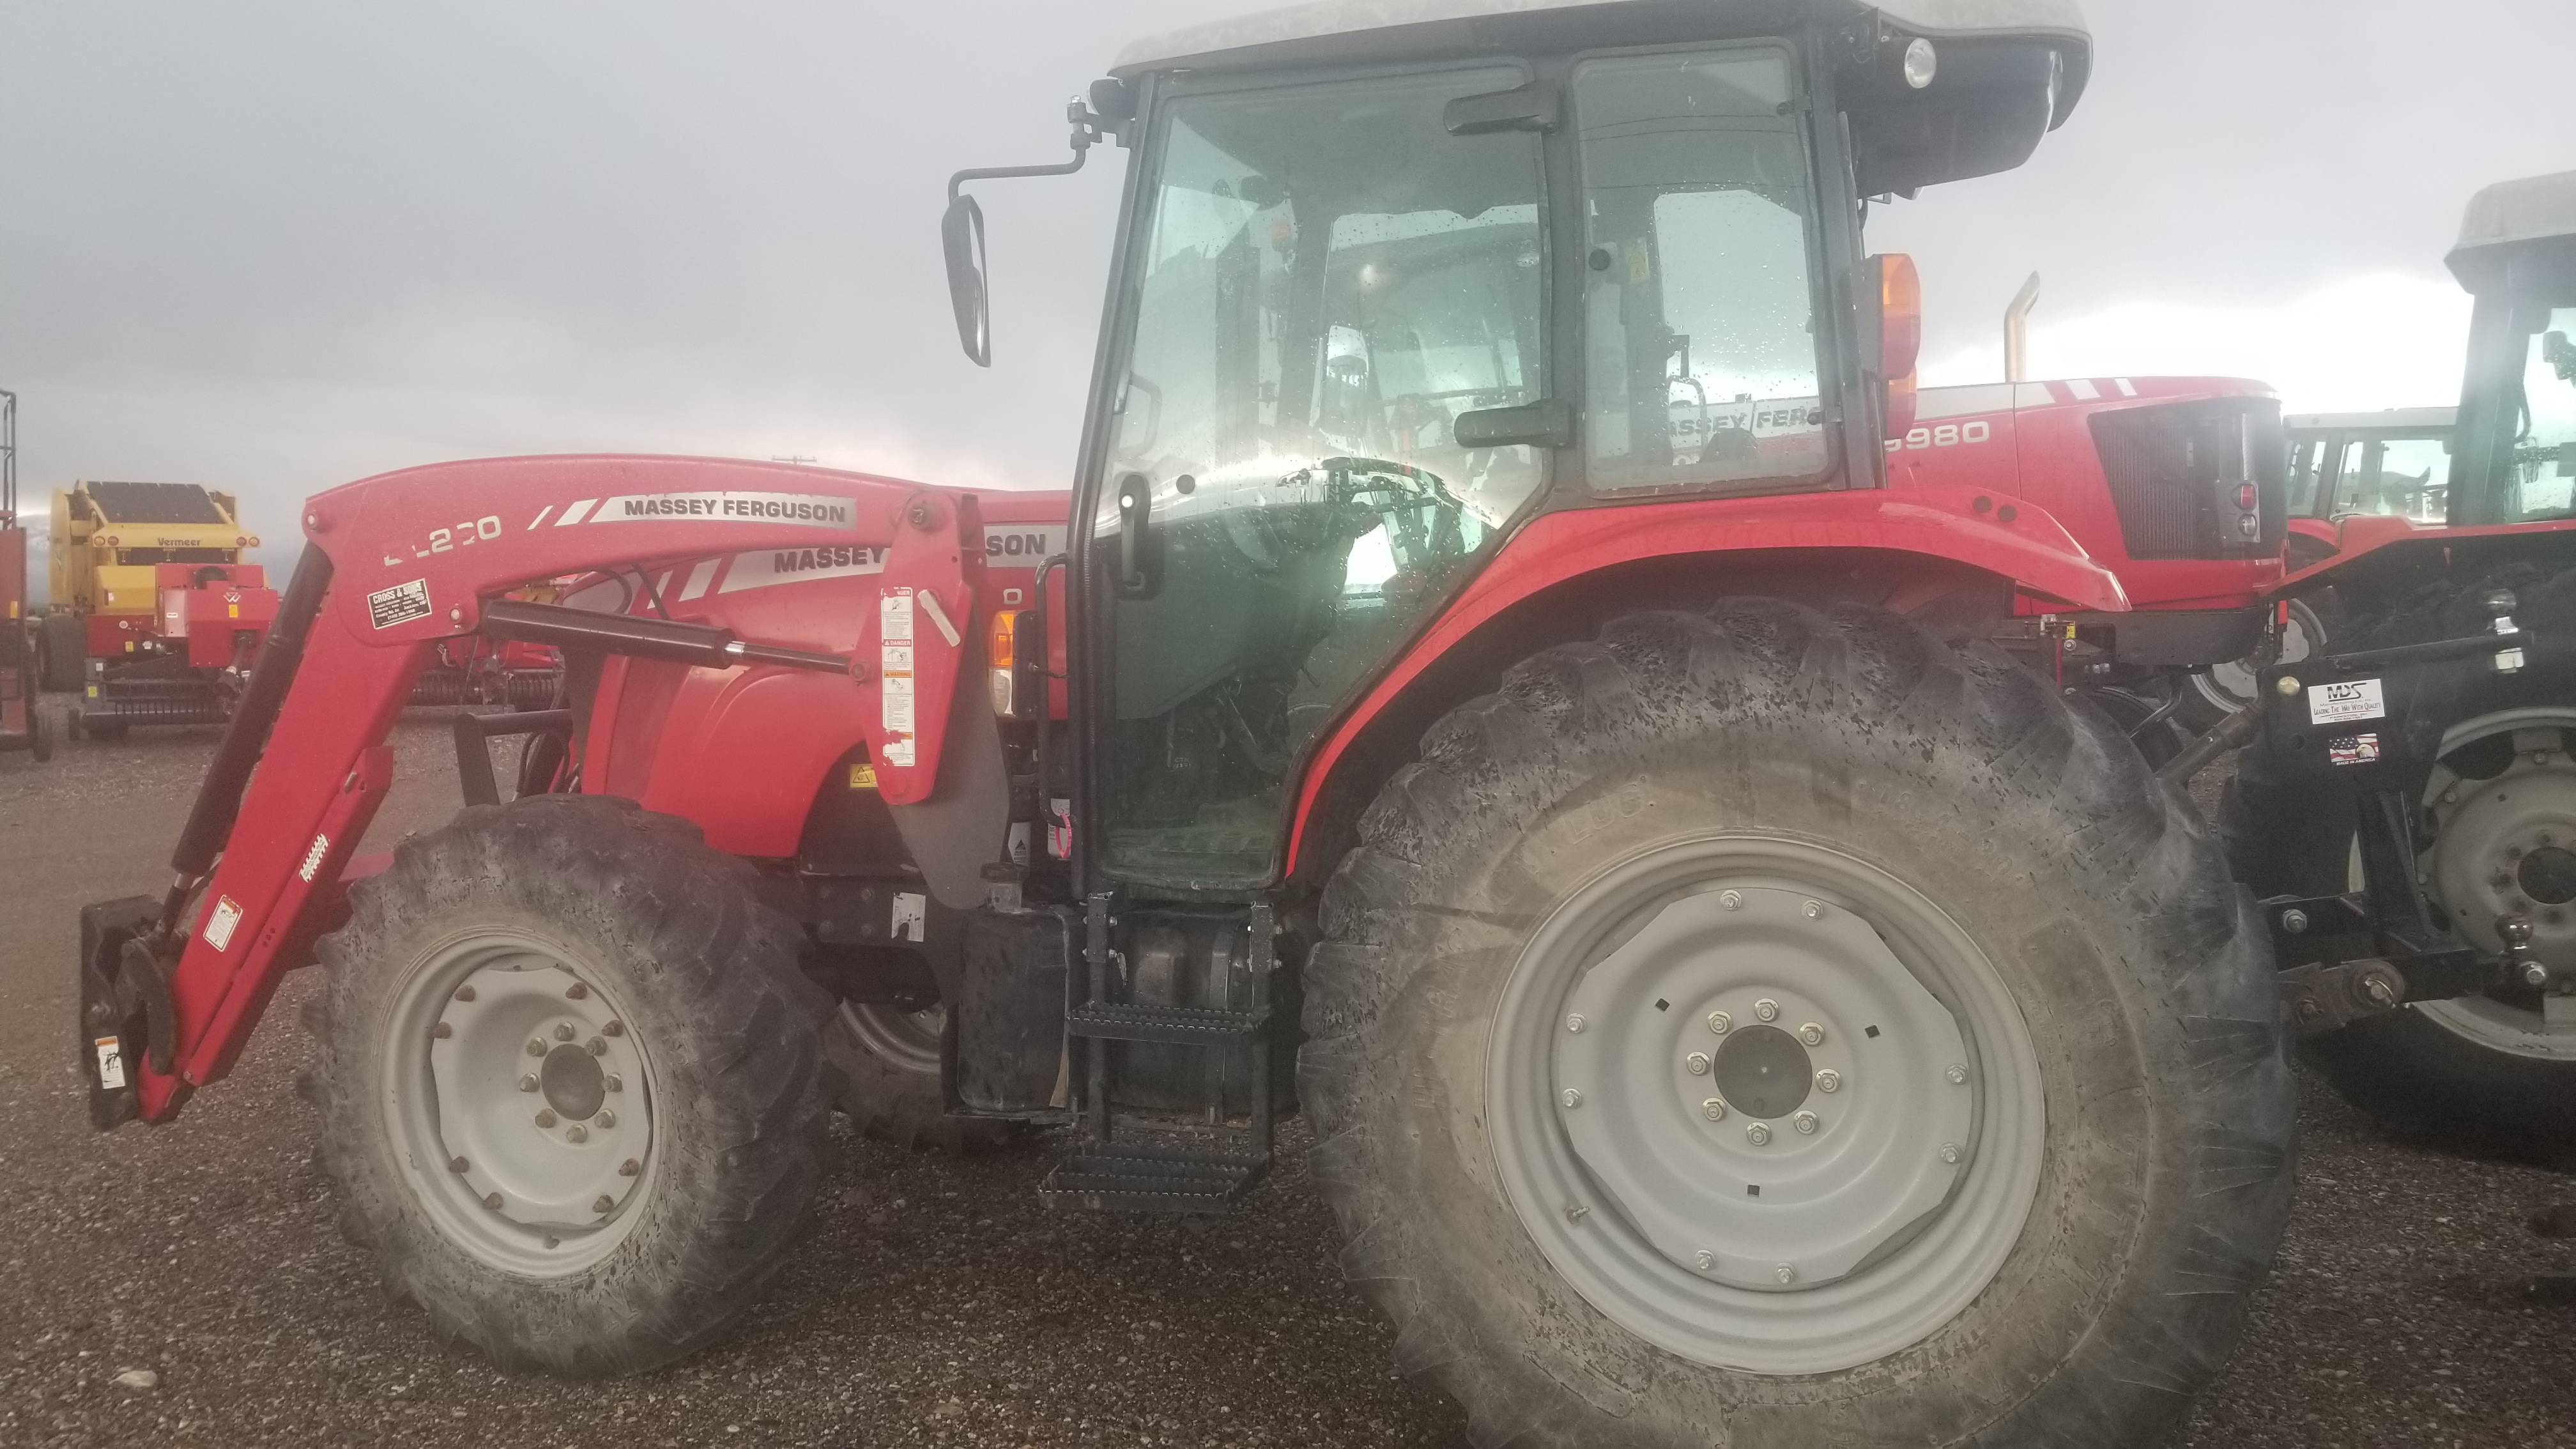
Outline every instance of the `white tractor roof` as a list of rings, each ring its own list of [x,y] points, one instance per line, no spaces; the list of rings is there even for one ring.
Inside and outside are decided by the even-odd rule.
[[[1577,8],[1616,0],[1312,0],[1208,23],[1138,40],[1119,54],[1112,73],[1123,74],[1186,63],[1205,63],[1224,54],[1361,32],[1465,21],[1495,15]],[[2045,37],[2069,40],[2089,51],[2089,32],[2076,0],[1809,0],[1818,7],[1846,14],[1873,8],[1900,29],[1934,37]],[[1727,0],[1710,0],[1713,9]]]
[[[2456,252],[2576,235],[2576,170],[2506,182],[2485,188],[2471,199]]]

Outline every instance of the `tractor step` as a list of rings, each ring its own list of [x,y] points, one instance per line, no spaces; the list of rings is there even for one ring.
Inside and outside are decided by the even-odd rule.
[[[1220,1046],[1249,1040],[1268,1029],[1271,1015],[1266,1007],[1245,1011],[1220,1009],[1091,1002],[1067,1012],[1066,1029],[1071,1036],[1121,1041]]]
[[[1123,1142],[1112,1144],[1087,1144],[1061,1160],[1040,1186],[1040,1197],[1048,1206],[1103,1211],[1223,1214],[1263,1179],[1269,1166],[1269,1154],[1174,1146],[1152,1146]]]

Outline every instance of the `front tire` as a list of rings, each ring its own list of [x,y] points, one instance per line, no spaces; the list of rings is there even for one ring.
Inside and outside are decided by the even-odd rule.
[[[317,947],[327,972],[320,1074],[325,1160],[345,1192],[344,1230],[372,1253],[391,1296],[419,1304],[439,1339],[467,1342],[500,1367],[599,1377],[655,1368],[711,1342],[753,1299],[801,1234],[823,1165],[828,1108],[818,1031],[829,1001],[798,972],[794,927],[757,903],[746,866],[703,845],[694,825],[601,797],[550,796],[463,811],[449,827],[402,844],[389,871],[352,889],[353,919]]]
[[[1735,1443],[2136,1444],[2161,1438],[2224,1360],[2286,1220],[2294,1110],[2265,945],[2198,817],[2107,727],[1992,650],[1955,651],[1889,614],[1739,599],[1710,615],[1636,615],[1511,670],[1500,692],[1455,710],[1381,794],[1325,897],[1324,938],[1309,963],[1300,1095],[1318,1125],[1315,1176],[1350,1240],[1344,1264],[1399,1324],[1398,1366],[1433,1373],[1468,1407],[1475,1442],[1596,1448],[1701,1445],[1723,1423]]]
[[[899,1006],[855,1003],[842,1002],[825,1032],[825,1050],[836,1071],[835,1103],[863,1134],[908,1149],[936,1149],[961,1155],[1001,1146],[1011,1139],[1015,1127],[1007,1121],[951,1116],[945,1110],[941,1078],[941,1040],[947,1024],[944,1005],[908,1011]]]

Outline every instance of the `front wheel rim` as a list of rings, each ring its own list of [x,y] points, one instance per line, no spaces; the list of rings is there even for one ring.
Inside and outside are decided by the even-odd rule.
[[[2502,947],[2495,920],[2504,913],[2522,914],[2534,925],[2534,954],[2562,972],[2576,959],[2576,902],[2530,898],[2526,854],[2576,847],[2576,760],[2566,749],[2576,727],[2576,712],[2549,706],[2506,711],[2458,722],[2447,729],[2423,796],[2426,815],[2440,826],[2420,863],[2431,893],[2461,935],[2489,954]],[[2489,1051],[2539,1062],[2576,1062],[2576,1011],[2561,1011],[2554,1020],[2544,998],[2515,984],[2504,992],[2409,1003],[2409,1009],[2451,1035]],[[2457,751],[2504,733],[2514,736],[2514,755],[2501,775],[2473,778],[2460,776],[2451,763]],[[2355,890],[2362,885],[2357,839],[2351,851],[2350,877]]]
[[[380,1109],[408,1187],[442,1238],[484,1266],[528,1278],[563,1277],[586,1270],[611,1254],[634,1229],[658,1173],[653,1061],[632,1016],[576,952],[527,932],[500,930],[463,933],[426,952],[395,997],[382,1050],[387,1070]]]
[[[1943,910],[1886,871],[1825,845],[1728,835],[1666,845],[1609,869],[1556,908],[1530,939],[1503,990],[1489,1047],[1486,1101],[1499,1174],[1517,1214],[1551,1264],[1596,1309],[1634,1335],[1694,1363],[1774,1375],[1830,1373],[1878,1360],[1921,1341],[1964,1312],[2003,1267],[2037,1199],[2046,1114],[2038,1058],[2017,1005],[1991,960]]]

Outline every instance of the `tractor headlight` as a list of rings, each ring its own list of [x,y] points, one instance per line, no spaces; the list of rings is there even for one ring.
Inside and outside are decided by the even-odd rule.
[[[1917,37],[1906,46],[1902,62],[1902,74],[1908,85],[1915,90],[1925,89],[1934,81],[1938,70],[1938,57],[1934,46],[1928,39]]]

